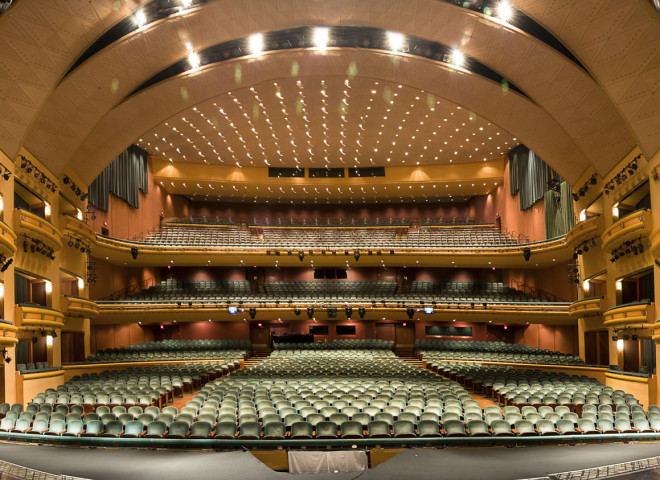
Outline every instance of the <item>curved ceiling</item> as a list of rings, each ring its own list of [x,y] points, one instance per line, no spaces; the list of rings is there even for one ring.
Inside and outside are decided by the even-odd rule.
[[[351,166],[357,155],[360,166],[395,164],[468,162],[471,148],[490,159],[513,142],[525,143],[572,183],[590,167],[603,176],[638,143],[648,158],[660,150],[660,52],[660,22],[652,6],[643,1],[594,0],[539,2],[511,0],[511,4],[545,27],[575,55],[586,71],[565,55],[515,27],[490,20],[482,14],[438,0],[385,0],[376,6],[335,1],[288,0],[237,2],[233,0],[211,0],[139,29],[110,44],[66,74],[79,57],[111,27],[137,10],[142,1],[52,0],[48,2],[18,2],[0,17],[1,118],[0,147],[12,159],[22,145],[60,176],[68,167],[90,182],[122,149],[142,138],[147,149],[150,138],[165,138],[157,153],[176,162],[230,159],[235,163],[281,166]],[[331,48],[322,52],[312,49],[289,50],[219,62],[157,83],[130,97],[130,93],[155,75],[200,50],[252,34],[310,25],[360,26],[396,32],[455,47],[518,86],[525,95],[510,91],[478,75],[449,68],[438,61],[356,48]],[[342,106],[345,89],[350,94],[348,108]],[[327,102],[328,120],[323,122],[324,98]],[[358,71],[347,71],[352,62]],[[396,133],[405,134],[400,144]]]

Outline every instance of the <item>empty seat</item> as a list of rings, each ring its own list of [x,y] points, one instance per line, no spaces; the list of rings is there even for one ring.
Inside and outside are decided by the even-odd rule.
[[[290,437],[292,439],[311,439],[313,436],[313,428],[312,424],[306,421],[294,422],[291,426]]]
[[[329,421],[322,421],[317,423],[315,428],[316,432],[316,438],[325,439],[332,439],[337,438],[338,434],[338,427],[336,423]]]
[[[215,435],[214,433],[214,438],[219,439],[234,439],[237,431],[237,427],[235,422],[219,422],[216,426]]]
[[[124,432],[120,437],[127,438],[139,438],[143,435],[144,431],[144,425],[141,421],[137,420],[132,420],[125,424],[124,428]]]

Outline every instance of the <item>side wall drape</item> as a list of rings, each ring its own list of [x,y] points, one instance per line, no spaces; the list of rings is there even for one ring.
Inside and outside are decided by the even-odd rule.
[[[89,186],[89,203],[99,210],[107,212],[109,204],[109,193],[113,194],[127,203],[134,208],[139,208],[139,190],[146,194],[148,190],[147,152],[132,144],[114,160],[103,171]]]
[[[533,206],[538,200],[542,198],[549,182],[553,177],[552,169],[538,156],[522,144],[509,152],[509,169],[510,191],[512,196],[520,191],[520,210],[525,210]]]
[[[546,236],[547,239],[565,235],[574,225],[574,217],[571,186],[567,182],[563,181],[560,185],[559,193],[549,190],[545,192],[544,197]]]

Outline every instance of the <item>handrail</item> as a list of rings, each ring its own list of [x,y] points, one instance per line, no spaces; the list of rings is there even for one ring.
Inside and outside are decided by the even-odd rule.
[[[566,300],[562,299],[557,296],[539,288],[529,286],[528,284],[522,281],[515,279],[510,279],[510,286],[520,290],[526,294],[530,294],[536,297],[543,298],[551,302],[567,302]]]
[[[390,226],[410,227],[411,225],[430,226],[438,225],[457,226],[472,226],[493,225],[492,221],[488,222],[481,218],[476,217],[418,218],[382,218],[376,217],[372,219],[358,218],[320,219],[316,218],[308,219],[299,219],[289,218],[283,219],[278,217],[273,219],[241,218],[235,219],[231,217],[223,218],[217,217],[174,217],[165,219],[164,224],[176,224],[180,223],[189,224],[235,226],[245,225],[255,227],[317,227],[321,228],[334,227],[340,227],[381,226],[385,227]]]
[[[509,238],[516,241],[521,244],[529,244],[530,240],[528,236],[510,229],[508,227],[501,225],[501,233],[502,233]]]
[[[100,301],[109,301],[118,300],[122,298],[133,294],[137,292],[145,289],[151,286],[155,286],[155,281],[153,277],[150,277],[139,282],[135,284],[132,284],[119,290],[109,294],[101,298]],[[86,300],[95,301],[90,299],[84,299]]]
[[[126,238],[126,240],[140,241],[140,242],[144,241],[145,237],[146,237],[161,230],[161,225],[157,224],[143,231],[133,235]]]
[[[506,446],[544,443],[553,444],[580,443],[590,441],[623,441],[660,440],[660,433],[575,434],[543,436],[522,436],[500,437],[496,436],[480,437],[446,437],[384,438],[332,439],[307,439],[247,440],[238,438],[230,439],[205,439],[145,438],[121,438],[66,436],[50,436],[38,434],[1,432],[0,439],[9,440],[31,441],[41,443],[53,442],[60,444],[69,444],[83,446],[98,446],[160,448],[184,448],[201,449],[231,447],[264,447],[277,449],[306,446],[313,447],[322,447],[331,446],[349,448],[353,446],[364,447],[374,445],[480,445],[501,445]]]

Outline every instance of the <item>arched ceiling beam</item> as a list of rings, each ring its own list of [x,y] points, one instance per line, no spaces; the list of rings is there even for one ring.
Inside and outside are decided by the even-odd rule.
[[[544,158],[556,159],[554,167],[570,181],[578,179],[586,160],[569,136],[563,130],[545,111],[524,97],[513,92],[503,92],[501,86],[481,77],[438,66],[437,62],[409,57],[400,57],[398,62],[392,62],[391,54],[349,49],[328,52],[321,56],[311,50],[275,52],[240,62],[242,66],[241,86],[246,87],[291,75],[291,66],[294,61],[299,64],[299,75],[315,74],[322,71],[332,75],[346,75],[349,64],[368,65],[368,76],[415,87],[462,106],[509,131],[515,132],[519,139]],[[104,168],[104,162],[89,161],[95,159],[113,158],[143,133],[194,105],[236,88],[234,68],[238,61],[229,61],[220,63],[159,83],[128,99],[103,116],[73,154],[71,167],[78,172],[84,181],[91,181]]]

